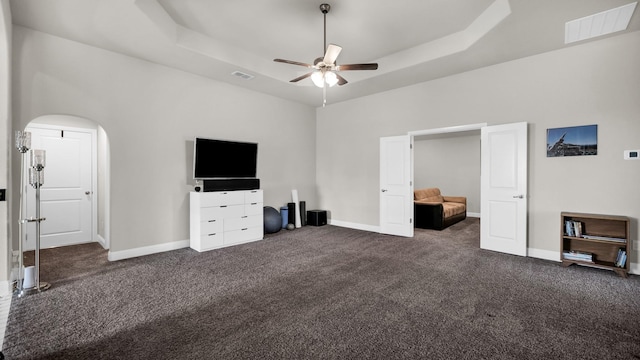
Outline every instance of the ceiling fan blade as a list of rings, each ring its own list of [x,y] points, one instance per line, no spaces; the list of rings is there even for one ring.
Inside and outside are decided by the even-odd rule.
[[[313,68],[313,65],[305,63],[295,61],[280,59],[274,59],[275,62],[279,62],[284,63],[301,66],[309,68]]]
[[[305,74],[294,79],[290,80],[290,82],[297,82],[311,76],[313,73],[314,72],[310,72],[306,74]]]
[[[336,77],[338,78],[338,83],[336,83],[340,86],[347,84],[348,82],[345,78],[340,75],[336,73]]]
[[[364,64],[349,64],[335,66],[337,71],[360,70],[377,70],[378,68],[378,64],[376,63],[366,63]]]
[[[343,48],[339,46],[334,44],[329,44],[326,50],[323,61],[325,65],[331,65],[335,64],[335,62],[342,49]]]

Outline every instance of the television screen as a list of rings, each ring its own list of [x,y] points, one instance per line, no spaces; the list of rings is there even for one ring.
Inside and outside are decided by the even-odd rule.
[[[255,178],[257,167],[257,143],[240,142],[200,138],[195,138],[194,145],[194,179],[236,178]]]

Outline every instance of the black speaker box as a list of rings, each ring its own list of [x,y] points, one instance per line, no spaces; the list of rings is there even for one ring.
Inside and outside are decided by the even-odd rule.
[[[307,223],[308,225],[319,226],[326,225],[327,223],[327,212],[324,210],[310,210],[308,211],[307,212]]]
[[[203,192],[222,191],[247,190],[255,190],[260,188],[260,180],[256,178],[252,178],[248,179],[219,179],[203,180]]]

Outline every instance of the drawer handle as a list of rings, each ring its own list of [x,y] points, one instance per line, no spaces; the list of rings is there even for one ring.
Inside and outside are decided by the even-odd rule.
[[[211,223],[217,221],[215,220],[209,220],[207,221]]]
[[[257,203],[251,203],[251,205],[257,205]]]
[[[226,205],[223,205],[219,207],[223,208],[226,208],[228,206]]]
[[[248,218],[248,216],[243,216],[240,218]]]
[[[214,236],[217,234],[215,233],[211,233],[206,236]]]
[[[248,228],[242,228],[244,229],[240,229],[243,231],[248,230]]]

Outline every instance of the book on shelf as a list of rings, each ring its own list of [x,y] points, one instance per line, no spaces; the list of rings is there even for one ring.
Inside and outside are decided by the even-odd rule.
[[[571,220],[566,220],[565,223],[565,232],[567,236],[574,236],[574,228]]]
[[[572,260],[588,262],[594,262],[593,255],[592,253],[585,252],[579,251],[572,250],[568,251],[564,251],[563,254],[563,258],[567,260]]]
[[[577,237],[581,237],[582,235],[582,223],[578,221],[573,221],[574,232],[574,236]]]
[[[604,236],[590,235],[585,235],[581,236],[586,239],[596,240],[600,240],[616,242],[625,243],[626,241],[626,239],[622,238],[608,237]]]
[[[578,221],[569,220],[565,220],[565,232],[567,236],[576,237],[581,237],[583,232],[582,226],[582,222]]]
[[[625,250],[621,249],[619,249],[617,258],[615,264],[615,266],[620,267],[625,267],[627,256],[627,254]]]

